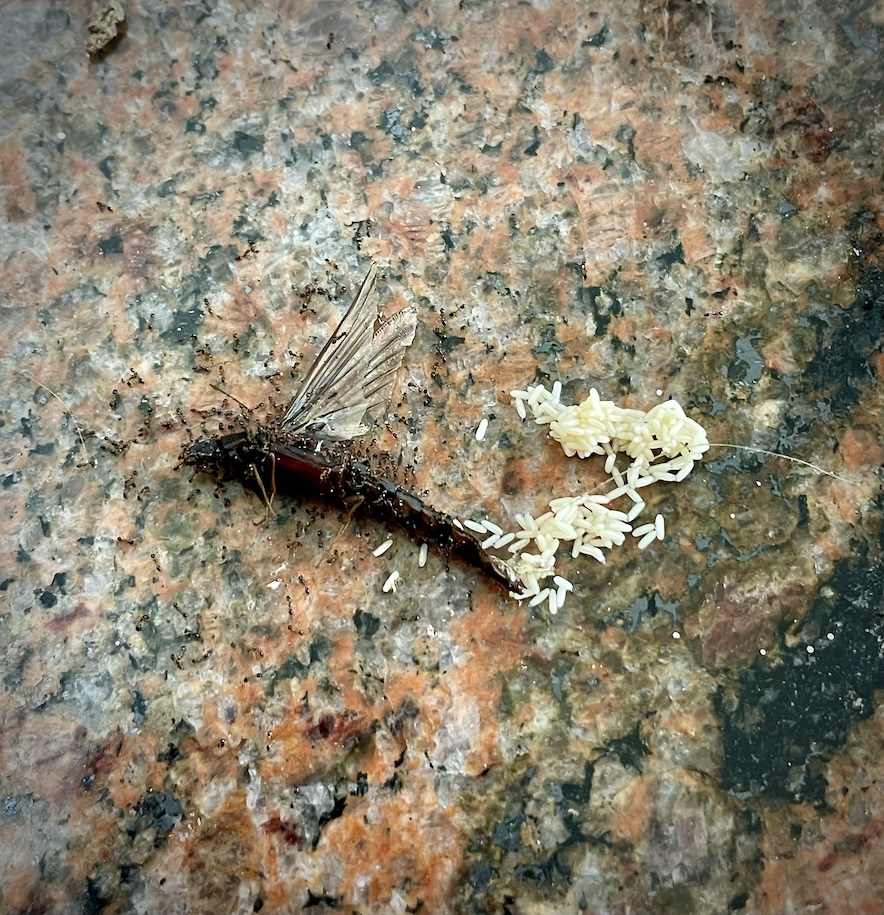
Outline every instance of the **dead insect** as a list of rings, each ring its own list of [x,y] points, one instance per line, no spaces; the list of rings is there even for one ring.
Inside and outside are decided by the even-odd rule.
[[[381,321],[371,295],[377,279],[377,266],[372,264],[347,312],[306,373],[282,418],[255,428],[244,417],[241,428],[185,445],[180,462],[220,478],[232,478],[257,486],[269,506],[277,491],[321,499],[352,513],[363,512],[383,522],[403,527],[415,540],[435,543],[439,548],[479,568],[508,590],[521,592],[522,585],[509,565],[482,549],[480,541],[448,515],[433,508],[391,480],[376,473],[366,462],[356,459],[344,443],[367,433],[366,416],[375,421],[387,408],[405,352],[415,336],[417,317],[413,307]]]

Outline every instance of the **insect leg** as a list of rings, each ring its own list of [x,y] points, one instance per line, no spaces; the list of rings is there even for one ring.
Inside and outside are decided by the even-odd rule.
[[[356,495],[347,499],[347,508],[339,528],[331,542],[330,547],[334,544],[345,531],[357,510],[361,507],[364,501],[364,497],[360,495]]]
[[[276,513],[272,507],[272,498],[274,490],[269,498],[267,492],[267,491],[255,464],[250,464],[250,467],[258,483],[268,512],[267,519],[271,516],[276,517]],[[255,522],[257,524],[264,522]]]

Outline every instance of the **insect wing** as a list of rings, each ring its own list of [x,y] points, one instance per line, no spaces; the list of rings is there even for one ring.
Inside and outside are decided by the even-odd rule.
[[[354,357],[365,347],[372,337],[376,312],[369,304],[370,295],[374,288],[377,275],[377,266],[372,264],[351,305],[338,326],[329,338],[301,381],[283,419],[283,425],[293,431],[300,431],[328,411],[326,401],[334,395],[338,380],[354,361]],[[333,413],[335,406],[328,405]]]
[[[416,314],[410,307],[382,323],[376,332],[377,309],[370,300],[377,276],[377,266],[372,264],[351,306],[305,375],[283,419],[283,428],[294,433],[310,431],[321,437],[342,440],[364,433],[367,427],[361,422],[366,413],[373,415],[388,402],[406,348],[413,340],[416,327]]]

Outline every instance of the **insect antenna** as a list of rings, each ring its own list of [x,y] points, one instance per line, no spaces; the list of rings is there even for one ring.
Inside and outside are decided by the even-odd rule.
[[[211,383],[211,387],[238,403],[247,413],[252,413],[253,409],[249,407],[235,396],[231,394],[215,383]]]
[[[710,447],[719,447],[735,449],[750,453],[779,458],[810,469],[819,474],[853,485],[861,485],[858,481],[850,479],[805,460],[783,453],[760,448],[729,443],[710,442]]]

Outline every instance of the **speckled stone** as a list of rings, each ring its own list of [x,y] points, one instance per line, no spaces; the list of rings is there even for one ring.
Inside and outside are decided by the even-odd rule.
[[[882,459],[884,455],[884,222],[881,187],[884,9],[878,4],[653,1],[616,3],[122,3],[126,30],[99,55],[87,56],[88,25],[100,4],[51,0],[0,2],[0,894],[3,913],[575,913],[880,913],[884,875]],[[270,513],[253,489],[178,468],[180,448],[198,434],[218,434],[247,403],[260,420],[285,406],[297,377],[334,327],[371,260],[381,266],[380,305],[386,315],[413,304],[420,322],[390,414],[363,445],[439,510],[515,527],[514,517],[603,482],[597,463],[566,458],[541,426],[519,420],[508,392],[559,379],[568,404],[597,387],[604,398],[642,409],[673,395],[716,442],[787,454],[827,470],[717,443],[686,482],[647,488],[648,511],[666,516],[666,542],[559,565],[576,587],[559,614],[515,602],[473,570],[432,551],[424,569],[407,534],[279,493]],[[381,590],[394,568],[402,577],[395,592]]]

